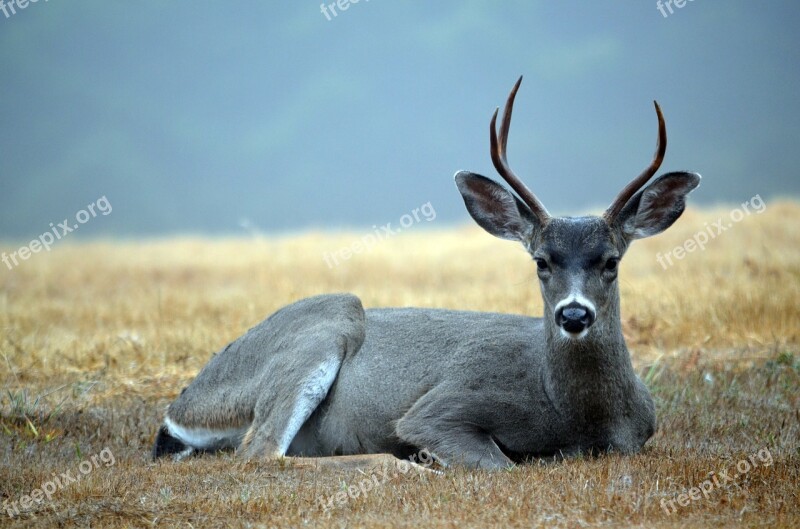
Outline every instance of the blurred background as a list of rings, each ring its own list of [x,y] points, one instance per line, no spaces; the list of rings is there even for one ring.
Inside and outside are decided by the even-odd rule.
[[[800,140],[800,3],[789,1],[688,0],[682,8],[663,1],[474,1],[400,2],[387,0],[266,2],[43,0],[24,6],[5,0],[0,13],[0,233],[4,240],[29,240],[105,195],[114,212],[82,225],[77,236],[243,235],[248,232],[283,233],[317,229],[373,229],[430,202],[437,214],[435,227],[470,222],[451,178],[461,168],[495,177],[489,156],[488,125],[495,106],[502,105],[519,74],[526,76],[517,100],[509,145],[509,162],[555,214],[576,214],[605,206],[623,185],[649,163],[657,137],[653,98],[664,108],[670,140],[663,171],[687,169],[703,173],[702,187],[692,195],[692,204],[740,204],[758,193],[765,201],[800,194],[794,159]]]

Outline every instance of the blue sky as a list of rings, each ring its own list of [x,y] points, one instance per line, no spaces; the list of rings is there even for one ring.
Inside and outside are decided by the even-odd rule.
[[[437,208],[437,226],[470,222],[451,178],[459,168],[495,177],[488,151],[488,121],[519,75],[526,76],[517,99],[509,146],[509,162],[554,213],[577,214],[605,206],[622,186],[648,163],[655,144],[656,120],[651,101],[657,99],[665,112],[670,140],[663,171],[685,169],[703,173],[703,183],[690,199],[697,204],[740,203],[758,193],[767,200],[800,194],[793,154],[800,138],[800,3],[694,0],[665,18],[654,1],[477,1],[399,2],[363,0],[328,20],[317,1],[262,2],[121,2],[41,0],[6,18],[0,10],[0,238],[24,239],[35,236],[104,195],[114,207],[112,215],[81,228],[81,235],[237,234],[242,218],[266,232],[369,227],[387,222],[429,201]]]

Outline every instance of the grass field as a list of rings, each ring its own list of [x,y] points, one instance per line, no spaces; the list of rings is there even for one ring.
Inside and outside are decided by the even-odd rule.
[[[49,253],[38,253],[12,270],[0,265],[0,501],[0,527],[534,527],[800,527],[800,204],[775,201],[762,213],[748,215],[665,269],[655,260],[720,218],[729,220],[730,209],[690,210],[664,235],[635,243],[620,266],[623,325],[636,368],[654,392],[660,428],[641,453],[631,457],[610,456],[520,467],[498,473],[452,470],[443,475],[389,474],[296,467],[291,461],[244,463],[227,454],[153,463],[148,458],[153,436],[165,408],[215,351],[281,306],[303,297],[325,292],[350,291],[360,296],[367,307],[412,305],[541,315],[542,308],[533,263],[518,245],[498,240],[473,227],[449,231],[407,231],[329,269],[321,256],[359,241],[363,234],[312,234],[280,239],[175,239],[135,242],[60,243]],[[367,492],[347,497],[348,487],[361,484]],[[320,505],[341,492],[339,499],[326,511]]]

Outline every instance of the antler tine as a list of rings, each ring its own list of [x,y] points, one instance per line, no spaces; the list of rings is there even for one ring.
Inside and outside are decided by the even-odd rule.
[[[514,173],[508,164],[506,153],[507,142],[514,100],[522,80],[522,75],[512,89],[507,100],[499,133],[499,143],[498,141],[496,124],[499,108],[495,110],[490,125],[490,140],[492,161],[497,171],[543,224],[551,217],[546,209],[533,193]]]
[[[667,145],[667,136],[664,118],[660,107],[655,100],[654,104],[658,119],[658,137],[655,155],[650,165],[637,177],[628,184],[619,194],[611,205],[606,211],[603,216],[609,224],[613,223],[617,216],[632,197],[640,189],[649,181],[659,168],[664,158]]]

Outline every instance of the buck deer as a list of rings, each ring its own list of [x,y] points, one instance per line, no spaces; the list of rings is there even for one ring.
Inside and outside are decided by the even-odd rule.
[[[426,449],[444,465],[457,464],[486,469],[503,468],[529,459],[613,450],[624,454],[637,453],[657,428],[654,404],[646,386],[635,374],[621,329],[617,275],[620,261],[632,241],[664,232],[683,213],[686,195],[700,183],[698,173],[668,172],[644,187],[658,169],[664,157],[667,139],[664,120],[657,102],[658,132],[657,150],[651,164],[621,191],[602,216],[552,217],[530,189],[511,171],[505,155],[511,115],[521,77],[509,95],[498,134],[496,124],[499,108],[491,119],[491,155],[495,168],[518,196],[490,179],[462,170],[454,179],[472,219],[492,235],[522,243],[535,262],[544,305],[544,317],[415,308],[385,308],[364,310],[358,298],[345,294],[314,296],[283,308],[217,353],[169,408],[153,447],[153,458],[234,447],[245,458],[311,457],[380,454],[401,458]]]

